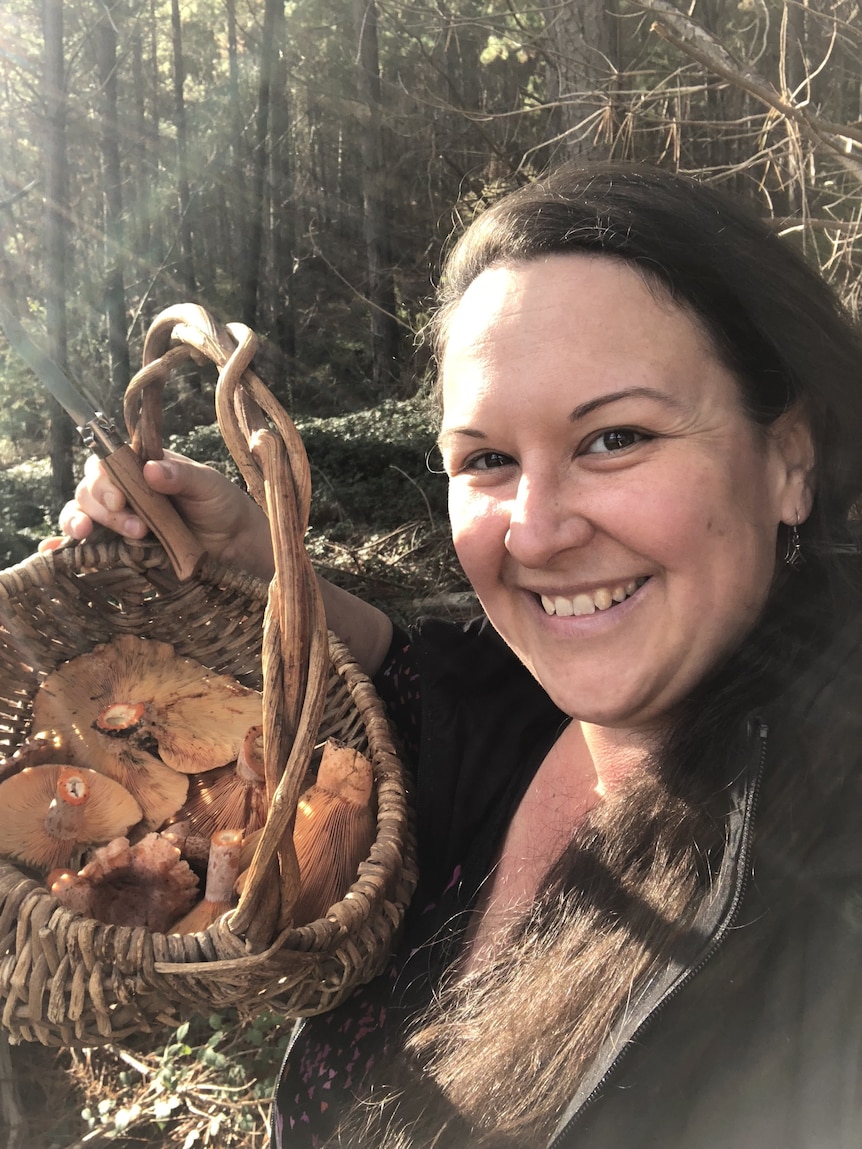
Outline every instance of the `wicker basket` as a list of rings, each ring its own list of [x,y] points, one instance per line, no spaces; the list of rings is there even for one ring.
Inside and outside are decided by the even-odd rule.
[[[232,1005],[248,1013],[264,1006],[294,1017],[327,1011],[383,969],[416,881],[414,844],[404,778],[380,699],[345,647],[325,629],[319,595],[303,544],[310,487],[304,452],[293,424],[249,367],[256,341],[247,328],[219,328],[204,310],[186,304],[161,314],[149,332],[141,370],[127,393],[127,418],[136,448],[145,458],[159,455],[161,391],[177,362],[192,355],[213,360],[221,370],[216,405],[222,432],[253,496],[267,509],[272,525],[277,574],[270,586],[203,556],[191,578],[177,579],[166,550],[155,540],[135,544],[110,536],[35,556],[0,574],[0,747],[8,754],[28,734],[32,701],[42,679],[59,665],[122,633],[158,639],[209,667],[264,691],[264,737],[269,813],[238,908],[201,934],[173,935],[105,924],[73,914],[61,907],[47,888],[10,861],[0,861],[0,1023],[13,1040],[37,1041],[50,1046],[94,1045],[177,1024],[189,1014]],[[315,743],[332,735],[365,752],[374,766],[377,813],[377,838],[346,896],[317,921],[294,928],[290,914],[298,892],[297,867],[289,830]]]

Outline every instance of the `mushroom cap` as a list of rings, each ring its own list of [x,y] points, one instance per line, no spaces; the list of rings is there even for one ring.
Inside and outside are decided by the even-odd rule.
[[[324,744],[316,781],[317,785],[341,797],[346,801],[365,806],[370,806],[373,792],[373,768],[371,762],[358,750],[335,738],[329,738]]]
[[[181,860],[176,846],[158,834],[150,833],[132,846],[126,838],[117,838],[95,852],[91,860],[76,875],[62,874],[51,885],[52,892],[66,908],[110,924],[135,927],[140,926],[163,933],[175,919],[192,905],[198,895],[198,880],[185,861]]]
[[[248,728],[261,721],[261,696],[229,676],[217,674],[193,659],[179,657],[169,643],[123,635],[65,663],[47,676],[34,700],[33,727],[57,733],[64,739],[69,760],[91,767],[123,783],[141,802],[148,827],[160,826],[180,808],[186,797],[187,781],[178,775],[197,773],[235,761]],[[129,714],[128,726],[118,720],[123,713]]]
[[[86,768],[57,764],[46,764],[28,768],[0,783],[0,853],[46,870],[68,866],[84,844],[107,841],[126,832],[142,818],[141,806],[129,792],[112,779]]]
[[[185,773],[197,773],[235,761],[249,727],[262,722],[262,696],[228,675],[218,674],[193,659],[177,655],[170,644],[129,635],[122,635],[60,666],[43,682],[34,704],[34,725],[61,730],[71,722],[82,734],[109,708],[122,704],[145,708],[141,725],[136,725],[131,739],[140,746],[156,741],[158,757],[173,769]]]

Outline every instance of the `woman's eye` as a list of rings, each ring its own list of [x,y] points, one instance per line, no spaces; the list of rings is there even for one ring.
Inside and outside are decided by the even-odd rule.
[[[512,461],[511,457],[500,452],[492,451],[487,451],[472,456],[467,460],[461,469],[467,471],[488,471],[498,469],[509,465]]]
[[[598,454],[606,454],[619,452],[645,440],[648,436],[629,428],[615,428],[602,433],[593,440],[587,448],[587,453]]]

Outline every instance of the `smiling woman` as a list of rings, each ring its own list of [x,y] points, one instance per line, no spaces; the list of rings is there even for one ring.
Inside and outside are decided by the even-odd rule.
[[[323,584],[328,619],[374,676],[413,758],[422,882],[391,970],[331,1013],[306,1023],[285,1063],[272,1113],[274,1146],[394,1149],[618,1149],[623,1145],[684,1149],[858,1149],[862,1118],[862,836],[862,636],[860,559],[854,506],[862,491],[862,343],[823,282],[769,228],[705,185],[653,169],[606,165],[561,170],[499,202],[470,227],[449,256],[432,331],[440,371],[441,433],[455,548],[485,613],[465,628],[429,619],[402,633],[377,611]],[[210,550],[267,570],[267,538],[242,494],[212,473],[176,458],[146,468],[151,485],[171,496]],[[142,530],[94,462],[62,522],[79,537],[97,520],[132,534]]]
[[[450,319],[441,367],[443,403],[442,454],[450,480],[450,513],[456,552],[492,624],[562,710],[584,722],[635,730],[662,721],[698,680],[746,635],[763,606],[774,574],[779,525],[803,522],[810,510],[811,440],[800,410],[789,411],[764,434],[742,408],[740,389],[699,320],[622,262],[590,256],[552,255],[534,261],[491,267],[474,279]]]

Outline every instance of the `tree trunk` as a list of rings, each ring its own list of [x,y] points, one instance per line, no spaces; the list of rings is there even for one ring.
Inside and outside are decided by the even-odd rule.
[[[555,104],[550,133],[557,135],[553,153],[570,158],[588,160],[607,156],[607,142],[612,125],[607,118],[612,112],[610,99],[616,43],[613,15],[606,0],[566,0],[543,8],[546,40],[548,104]]]
[[[259,283],[263,250],[264,222],[267,216],[265,197],[269,142],[271,87],[276,48],[274,40],[278,8],[283,8],[283,0],[266,0],[261,51],[255,138],[252,162],[251,193],[249,204],[247,241],[241,287],[241,307],[244,323],[253,328],[257,326],[259,302]]]
[[[392,262],[382,125],[376,0],[353,0],[354,22],[358,44],[357,77],[358,95],[364,114],[360,129],[361,141],[363,214],[367,277],[367,294],[370,307],[372,382],[380,391],[391,390],[399,384],[399,336]]]
[[[48,339],[47,352],[62,367],[66,366],[67,350],[66,281],[69,209],[67,187],[66,128],[66,99],[63,46],[63,0],[43,0],[42,16],[44,45],[43,85],[46,124],[44,153],[45,177],[45,298]],[[49,443],[52,511],[55,515],[73,493],[74,483],[72,459],[73,428],[70,418],[52,397],[49,401],[50,418]]]
[[[229,74],[228,85],[228,98],[230,117],[231,158],[229,182],[231,193],[228,198],[234,213],[233,235],[225,250],[229,264],[235,274],[241,266],[241,259],[246,247],[245,237],[248,220],[248,207],[246,191],[247,156],[244,141],[239,76],[239,50],[237,33],[236,0],[226,0]]]
[[[144,68],[143,41],[140,25],[136,23],[131,40],[134,108],[134,137],[131,152],[131,171],[126,199],[130,217],[134,222],[134,248],[142,265],[141,276],[149,275],[157,265],[153,251],[152,200],[150,189],[155,186],[157,170],[156,152],[152,149],[147,114],[146,86]],[[138,318],[145,330],[153,314],[152,299],[145,281],[137,292],[139,313]]]
[[[176,160],[178,213],[178,240],[180,256],[178,262],[178,278],[189,299],[194,298],[196,289],[194,269],[190,207],[190,191],[188,171],[188,157],[187,126],[184,95],[185,70],[179,0],[172,0],[171,9],[173,64],[174,120],[176,135]]]
[[[120,155],[117,98],[117,30],[113,19],[120,7],[116,4],[113,9],[106,9],[96,28],[96,50],[101,99],[100,110],[104,245],[105,254],[104,295],[108,335],[110,383],[112,401],[119,405],[131,377],[128,343],[123,265],[125,260],[124,231],[122,213],[122,177]]]
[[[293,184],[292,142],[290,128],[290,100],[287,78],[285,13],[283,0],[279,0],[276,6],[273,34],[275,54],[271,88],[270,138],[271,142],[270,171],[271,237],[272,297],[275,341],[284,355],[292,360],[295,354],[295,327],[293,289],[293,269],[295,245],[295,207]]]

